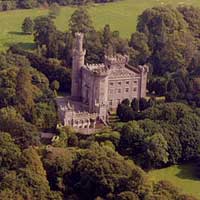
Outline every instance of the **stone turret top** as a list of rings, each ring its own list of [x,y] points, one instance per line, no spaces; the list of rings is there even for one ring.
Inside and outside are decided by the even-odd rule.
[[[76,32],[75,35],[75,42],[74,49],[75,49],[79,51],[83,51],[83,42],[84,34],[79,32]]]
[[[139,65],[138,67],[140,71],[144,73],[148,73],[149,71],[149,66],[147,65]]]
[[[120,54],[116,54],[115,56],[105,56],[105,64],[108,66],[117,65],[121,65],[119,66],[124,65],[125,67],[126,63],[127,65],[129,61],[129,57],[128,55],[124,55],[124,56]]]

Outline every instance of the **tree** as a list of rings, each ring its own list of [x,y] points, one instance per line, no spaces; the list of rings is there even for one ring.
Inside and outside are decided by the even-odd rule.
[[[130,61],[130,62],[134,62],[135,64],[143,64],[147,63],[149,56],[150,58],[151,53],[150,49],[148,45],[148,40],[147,36],[143,33],[139,32],[136,32],[132,34],[131,37],[129,44],[130,48],[131,47],[138,52],[138,54],[136,58],[137,62],[135,63],[135,59],[134,61]]]
[[[20,0],[19,3],[20,8],[29,9],[35,7],[36,7],[37,3],[37,0]]]
[[[56,31],[56,28],[52,20],[48,17],[44,16],[40,16],[40,17],[35,18],[34,23],[34,39],[38,47],[39,46],[46,45],[46,47],[49,43],[52,35],[54,35]]]
[[[86,58],[86,62],[91,63],[101,63],[104,58],[104,52],[103,45],[101,39],[101,34],[98,32],[94,30],[85,34],[85,47],[88,53],[87,52]]]
[[[0,164],[1,168],[4,168],[8,170],[14,170],[19,165],[20,161],[21,151],[18,146],[14,143],[14,139],[12,139],[11,135],[9,133],[1,132],[0,133]]]
[[[126,191],[128,192],[122,192],[117,196],[117,200],[139,200],[138,196],[132,192]]]
[[[117,110],[117,114],[121,121],[124,122],[130,121],[135,119],[135,114],[131,108],[131,107],[121,103],[120,105],[119,103]]]
[[[148,103],[146,99],[144,98],[140,98],[139,103],[139,107],[141,112],[142,111],[148,108]]]
[[[111,44],[112,37],[112,33],[110,27],[109,23],[108,25],[107,23],[104,27],[103,32],[103,43],[106,49],[108,49],[110,42]]]
[[[192,35],[190,31],[188,31],[188,25],[183,16],[177,9],[169,6],[161,6],[145,10],[139,17],[137,28],[138,31],[143,33],[147,36],[148,40],[148,44],[152,52],[151,59],[150,61],[153,67],[153,73],[157,75],[162,75],[167,72],[174,72],[178,69],[188,68],[197,51],[197,47],[195,43],[195,39]]]
[[[16,92],[17,102],[17,106],[20,111],[25,117],[29,118],[30,114],[30,110],[33,108],[34,104],[33,89],[31,81],[32,81],[32,78],[28,69],[24,67],[22,69],[21,67],[17,75],[16,82]]]
[[[54,91],[58,91],[60,87],[60,83],[56,80],[54,80],[51,84],[51,89]]]
[[[191,31],[193,35],[197,38],[199,38],[200,34],[200,27],[199,23],[200,17],[200,9],[198,7],[190,6],[180,6],[177,8],[179,12],[183,15],[185,21],[188,23],[190,31]]]
[[[80,155],[80,159],[74,162],[73,174],[69,177],[65,179],[65,184],[71,183],[72,188],[74,188],[79,198],[91,200],[98,196],[102,196],[104,198],[108,197],[108,195],[113,195],[113,196],[117,195],[120,191],[130,191],[134,192],[138,194],[140,186],[144,183],[145,179],[143,172],[138,168],[131,162],[128,162],[110,148],[104,146],[102,147],[94,143],[90,148],[86,150],[86,152]],[[78,179],[74,179],[75,176]]]
[[[132,111],[138,112],[139,110],[139,100],[136,98],[134,98],[131,103],[131,108],[134,110]]]
[[[120,103],[125,105],[127,106],[130,106],[130,102],[129,99],[125,99]]]
[[[53,3],[50,5],[49,12],[49,16],[51,19],[55,19],[60,13],[60,7],[58,3]]]
[[[13,138],[15,139],[15,143],[19,145],[21,148],[25,148],[31,145],[37,145],[40,143],[39,138],[40,140],[40,135],[36,127],[33,125],[25,121],[24,119],[14,108],[10,107],[8,107],[0,109],[0,131],[6,132],[10,133]]]
[[[33,28],[34,24],[30,17],[26,17],[23,22],[22,27],[22,31],[26,34],[32,34],[33,32]]]
[[[93,28],[95,27],[93,27],[91,19],[86,9],[85,9],[81,7],[79,9],[75,10],[75,11],[72,15],[70,19],[69,25],[69,29],[74,35],[77,32],[87,33],[95,29]]]
[[[149,167],[157,167],[162,166],[163,162],[165,165],[168,161],[168,155],[169,157],[168,150],[168,145],[165,139],[162,134],[156,133],[155,134],[151,136],[146,138],[147,148],[147,164],[149,161]]]

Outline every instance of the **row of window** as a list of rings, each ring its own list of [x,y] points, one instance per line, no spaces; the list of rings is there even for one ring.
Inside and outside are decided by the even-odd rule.
[[[109,89],[109,94],[112,94],[117,92],[118,93],[122,93],[122,89],[118,89],[115,91],[111,89],[110,91]],[[130,92],[130,88],[125,88],[125,92],[127,93]],[[134,86],[133,91],[136,92],[137,90],[136,86],[135,88]]]
[[[109,84],[111,85],[109,86],[113,86],[116,82],[110,82]],[[128,85],[130,84],[130,81],[127,81],[125,82],[127,86]],[[116,83],[119,85],[121,85],[123,83],[120,81]],[[135,79],[134,84],[137,84],[137,80],[136,81]]]

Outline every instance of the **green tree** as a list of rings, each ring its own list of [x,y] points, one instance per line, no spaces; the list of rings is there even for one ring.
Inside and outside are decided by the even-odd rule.
[[[49,8],[49,17],[53,19],[55,19],[60,13],[60,7],[58,3],[52,3]]]
[[[31,84],[32,79],[31,75],[28,69],[24,67],[22,69],[21,67],[17,75],[16,80],[16,92],[17,102],[17,106],[20,112],[21,113],[25,116],[29,118],[28,116],[30,115],[30,110],[33,108],[34,104],[33,90],[32,83]]]
[[[14,170],[19,165],[20,161],[21,151],[18,146],[14,143],[14,138],[13,140],[9,133],[1,132],[0,133],[0,162],[1,170],[3,169],[1,168],[6,168],[8,170]]]
[[[60,83],[56,80],[52,82],[51,85],[51,89],[54,91],[58,91],[60,87]]]
[[[155,133],[155,134],[151,136],[146,138],[147,148],[147,155],[148,159],[147,162],[149,162],[149,166],[151,167],[155,167],[162,166],[163,162],[165,165],[168,161],[168,155],[169,157],[168,150],[168,146],[167,142],[163,136],[163,135],[159,133]]]
[[[188,31],[188,25],[183,16],[177,9],[170,6],[161,6],[159,7],[154,7],[150,9],[147,9],[139,16],[138,21],[137,30],[143,33],[147,36],[148,40],[148,44],[152,52],[151,59],[150,61],[153,67],[154,73],[158,75],[162,75],[166,72],[173,72],[179,69],[184,68],[188,68],[196,52],[197,48],[195,44],[195,40],[190,31]]]
[[[136,98],[134,98],[131,103],[131,108],[134,110],[132,111],[138,112],[139,110],[139,100]]]
[[[36,7],[38,2],[36,1],[38,0],[20,0],[19,3],[19,5],[21,8],[28,9],[35,7]]]
[[[148,108],[148,103],[146,99],[147,98],[140,98],[139,101],[139,105],[140,111],[142,111]]]
[[[69,29],[74,35],[77,32],[87,33],[94,30],[94,27],[93,27],[91,19],[86,9],[85,9],[81,7],[79,9],[75,10],[75,11],[72,15],[69,22]]]
[[[48,17],[44,16],[40,16],[40,17],[35,18],[34,23],[34,39],[37,45],[37,46],[48,45],[50,41],[50,37],[55,34],[56,28],[52,20]]]
[[[139,189],[145,181],[144,173],[131,162],[128,162],[122,158],[119,154],[115,153],[112,149],[105,146],[101,147],[95,144],[88,149],[80,156],[80,159],[73,163],[75,164],[74,168],[73,173],[70,180],[67,180],[70,182],[75,179],[72,177],[77,177],[76,181],[72,182],[72,187],[76,189],[78,195],[83,199],[89,199],[87,200],[93,199],[98,196],[101,196],[105,198],[109,195],[113,195],[118,194],[118,191],[132,191],[139,194]]]
[[[13,108],[11,107],[6,107],[8,108],[4,108],[0,109],[0,131],[7,132],[11,134],[11,135],[15,140],[16,144],[17,144],[22,148],[26,148],[31,145],[38,145],[39,143],[40,135],[36,127],[33,125],[25,121],[21,115]]]
[[[129,99],[125,99],[120,103],[125,105],[127,106],[130,106],[130,100]]]
[[[30,17],[26,17],[23,22],[22,27],[22,29],[23,33],[28,34],[32,34],[33,32],[33,26],[34,26],[33,22]]]
[[[130,48],[131,47],[138,52],[138,54],[136,58],[137,62],[134,59],[134,61],[130,61],[130,62],[134,62],[135,65],[135,61],[137,65],[138,64],[143,64],[147,63],[149,58],[151,54],[150,48],[149,48],[148,44],[148,40],[147,36],[143,33],[139,32],[136,32],[132,34],[131,37],[129,44]]]

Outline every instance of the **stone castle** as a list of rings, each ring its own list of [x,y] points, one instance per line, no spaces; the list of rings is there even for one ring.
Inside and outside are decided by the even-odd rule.
[[[115,110],[121,101],[127,98],[131,101],[134,98],[138,98],[145,97],[146,95],[147,76],[149,69],[147,65],[135,67],[133,67],[128,64],[129,58],[128,56],[118,55],[112,57],[108,56],[105,56],[105,61],[101,64],[85,64],[85,56],[86,52],[83,47],[83,39],[84,35],[81,33],[75,33],[75,41],[73,51],[72,78],[71,97],[64,99],[66,100],[61,99],[58,105],[60,117],[63,124],[77,128],[95,128],[96,121],[100,121],[106,124],[109,110]]]

